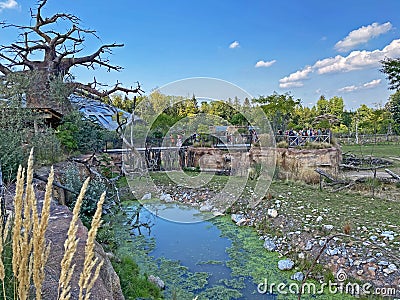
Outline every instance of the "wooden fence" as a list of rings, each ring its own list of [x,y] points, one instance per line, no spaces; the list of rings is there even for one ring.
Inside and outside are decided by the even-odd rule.
[[[288,143],[288,147],[300,147],[306,145],[306,144],[311,142],[322,143],[331,143],[331,135],[327,134],[325,135],[306,136],[296,135],[276,135],[276,142],[286,141]]]

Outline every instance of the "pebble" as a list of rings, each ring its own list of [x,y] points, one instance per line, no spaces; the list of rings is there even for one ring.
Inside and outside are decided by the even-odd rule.
[[[284,270],[291,270],[294,266],[294,262],[292,260],[288,259],[286,259],[278,261],[278,268],[283,271]]]
[[[274,241],[268,238],[267,238],[264,243],[264,248],[268,250],[269,251],[275,251],[277,248],[277,246]]]
[[[142,200],[150,200],[152,196],[151,193],[147,193],[143,195],[141,199]]]
[[[299,281],[303,281],[304,277],[304,274],[301,272],[297,272],[290,277],[293,280]]]
[[[313,245],[314,244],[310,241],[308,241],[304,249],[304,250],[309,251],[312,249]]]
[[[277,210],[273,209],[268,209],[267,211],[267,215],[270,217],[275,218],[279,215],[278,214]]]

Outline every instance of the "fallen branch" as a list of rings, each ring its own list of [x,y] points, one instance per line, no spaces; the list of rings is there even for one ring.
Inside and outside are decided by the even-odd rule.
[[[324,171],[324,170],[318,169],[313,170],[322,176],[328,179],[333,182],[337,182],[337,178],[336,180],[334,177]]]
[[[386,165],[381,165],[369,167],[358,167],[353,165],[345,164],[340,164],[339,167],[346,169],[354,170],[359,171],[373,171],[378,169],[385,168],[388,166]]]
[[[400,181],[400,175],[399,175],[388,169],[385,169],[384,171],[391,175],[393,178],[399,181]]]
[[[60,188],[71,193],[75,195],[79,195],[79,193],[61,184],[54,180],[53,182],[53,186]],[[34,178],[44,182],[46,183],[48,182],[48,178],[41,176],[35,173],[33,175]]]

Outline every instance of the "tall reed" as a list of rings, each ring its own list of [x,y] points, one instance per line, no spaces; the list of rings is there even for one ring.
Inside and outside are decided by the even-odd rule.
[[[76,234],[78,227],[77,220],[78,222],[80,208],[86,191],[89,183],[90,178],[87,178],[82,186],[81,190],[74,207],[73,212],[72,221],[71,219],[67,238],[64,244],[64,255],[61,262],[61,271],[58,289],[58,300],[65,300],[70,299],[70,291],[71,287],[70,285],[71,279],[75,268],[75,264],[71,266],[73,257],[76,251],[79,240],[76,236]]]
[[[51,168],[47,184],[41,213],[38,213],[37,202],[33,182],[33,148],[30,154],[26,171],[20,166],[18,170],[14,203],[13,225],[10,227],[11,219],[9,215],[5,225],[1,221],[0,228],[0,280],[2,284],[2,297],[7,300],[5,281],[5,269],[3,253],[9,231],[12,227],[12,271],[14,278],[14,295],[8,298],[25,300],[33,296],[38,300],[42,299],[42,287],[45,277],[45,267],[50,251],[50,243],[46,243],[45,234],[49,223],[52,192],[52,186],[54,179],[54,170]],[[61,271],[58,289],[58,299],[71,299],[71,279],[76,265],[71,266],[73,257],[76,251],[79,240],[76,236],[80,208],[89,183],[89,177],[84,183],[73,210],[73,215],[69,225],[68,235],[64,245],[64,255],[61,261]],[[97,209],[92,222],[92,226],[88,233],[88,237],[85,248],[85,257],[83,269],[79,281],[80,292],[79,299],[85,300],[89,299],[91,290],[99,275],[103,262],[94,257],[94,247],[96,234],[101,222],[101,212],[105,197],[104,192],[97,205]],[[35,295],[30,294],[32,283],[35,289]],[[4,217],[0,213],[0,220]]]
[[[103,192],[97,204],[97,208],[91,223],[91,227],[88,233],[88,238],[85,247],[85,254],[84,267],[80,275],[79,284],[80,289],[79,296],[79,300],[88,300],[90,296],[90,291],[93,287],[95,282],[96,281],[104,261],[101,261],[97,264],[98,258],[93,259],[94,257],[94,252],[95,238],[97,234],[98,228],[100,227],[101,223],[102,206],[105,200],[106,192]],[[92,270],[98,264],[93,275],[92,277]]]

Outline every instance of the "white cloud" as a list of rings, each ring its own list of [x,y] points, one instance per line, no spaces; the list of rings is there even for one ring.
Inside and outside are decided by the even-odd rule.
[[[368,89],[373,88],[379,85],[381,81],[381,79],[376,79],[371,81],[357,86],[355,85],[347,86],[339,89],[338,91],[347,93],[348,92],[352,92],[357,90]]]
[[[238,41],[235,41],[233,42],[229,45],[230,50],[231,49],[233,49],[239,47],[240,45]]]
[[[9,0],[5,1],[1,1],[0,4],[0,12],[5,9],[9,9],[16,8],[18,7],[18,3],[14,0]]]
[[[285,88],[285,83],[296,82],[308,78],[310,73],[324,74],[342,72],[346,72],[379,66],[381,61],[386,57],[395,58],[400,56],[400,39],[392,41],[389,45],[385,46],[382,50],[377,49],[372,51],[353,51],[346,56],[339,55],[319,60],[311,66],[307,66],[301,70],[295,72],[279,80],[281,88]],[[295,86],[302,86],[298,84]]]
[[[263,67],[269,67],[273,65],[276,61],[277,60],[265,61],[262,60],[258,61],[255,65],[256,68]]]
[[[338,89],[339,92],[351,92],[359,89],[360,88],[354,85],[350,85],[352,86],[348,86]]]
[[[306,79],[307,79],[309,74],[313,71],[311,66],[307,66],[302,70],[300,70],[285,77],[279,80],[280,84],[279,86],[282,88],[295,87],[300,87],[304,84],[300,81]]]
[[[365,89],[372,88],[373,88],[379,85],[381,81],[381,79],[376,79],[374,80],[373,80],[369,82],[363,84],[363,86]]]
[[[352,51],[348,56],[344,56],[338,55],[334,57],[324,59],[316,62],[313,67],[319,74],[323,74],[335,72],[346,72],[354,70],[377,66],[379,65],[380,61],[386,57],[390,57],[392,58],[400,56],[400,39],[393,40],[393,41],[381,50],[365,51],[367,50],[359,51]]]
[[[291,82],[281,83],[279,84],[280,88],[285,88],[298,87],[302,87],[304,84],[300,81],[295,81]]]
[[[381,24],[375,22],[370,25],[361,27],[357,29],[352,31],[342,40],[336,43],[335,49],[340,52],[344,52],[352,49],[356,46],[367,43],[371,39],[387,32],[392,28],[392,23],[388,22]]]

